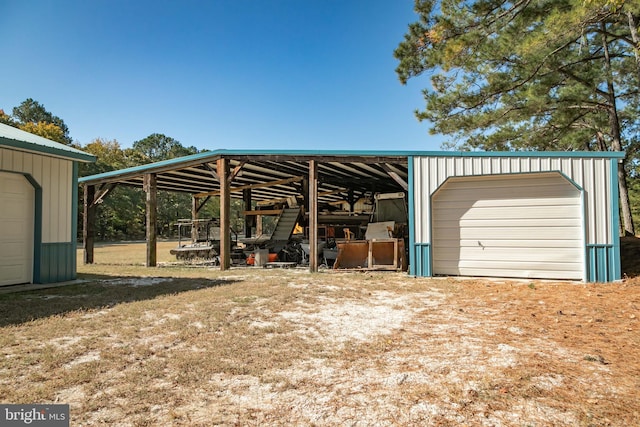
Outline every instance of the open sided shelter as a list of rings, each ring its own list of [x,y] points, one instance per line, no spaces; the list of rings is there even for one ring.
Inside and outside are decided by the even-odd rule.
[[[590,281],[612,281],[620,279],[618,191],[617,166],[625,154],[614,152],[509,152],[496,153],[474,152],[252,151],[219,150],[83,178],[86,197],[85,262],[93,262],[91,211],[116,185],[142,186],[147,192],[147,224],[155,224],[154,201],[156,189],[191,193],[194,197],[194,216],[203,199],[218,195],[221,200],[221,227],[229,230],[229,198],[243,198],[249,211],[252,201],[289,197],[302,194],[309,231],[311,271],[316,270],[314,249],[318,240],[318,204],[343,201],[352,206],[364,192],[405,192],[409,203],[409,273],[417,276],[452,275],[563,279]],[[147,265],[155,265],[155,227],[148,227]],[[221,233],[222,269],[229,268],[229,233]]]
[[[95,157],[73,148],[0,123],[0,286],[27,283],[50,283],[75,279],[76,273],[78,186],[78,163],[95,161]]]

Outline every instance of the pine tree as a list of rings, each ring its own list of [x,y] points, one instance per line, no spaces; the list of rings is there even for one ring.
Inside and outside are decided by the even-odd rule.
[[[640,72],[637,36],[633,35],[640,11],[640,3],[621,0],[523,0],[519,1],[485,0],[466,2],[451,0],[417,0],[414,7],[421,19],[412,25],[394,54],[400,62],[396,71],[402,83],[425,72],[431,76],[431,87],[424,90],[426,109],[416,113],[419,119],[433,123],[431,131],[452,136],[447,146],[461,149],[504,150],[583,150],[622,151],[631,149],[630,132],[639,125],[638,111]],[[634,228],[626,182],[625,163],[619,165],[618,177],[625,232],[633,234]]]

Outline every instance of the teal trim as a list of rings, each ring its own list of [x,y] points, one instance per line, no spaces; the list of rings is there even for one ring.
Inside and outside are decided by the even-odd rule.
[[[41,283],[41,262],[40,264],[42,241],[42,188],[38,182],[29,174],[23,173],[25,177],[34,188],[34,226],[33,247],[34,251],[33,256],[33,283]]]
[[[581,204],[582,228],[582,233],[583,245],[585,245],[585,250],[583,256],[584,267],[583,270],[583,281],[588,283],[589,273],[589,254],[587,249],[588,233],[588,210],[586,209],[585,192],[582,188],[580,195],[581,199],[580,204]]]
[[[38,283],[52,283],[76,279],[75,267],[74,269],[76,254],[75,246],[73,242],[63,242],[61,243],[46,243],[42,244],[42,253],[40,258],[41,268],[41,275]]]
[[[427,243],[419,243],[414,245],[412,253],[414,260],[415,265],[413,274],[418,277],[432,277],[432,261],[431,244]]]
[[[619,274],[619,261],[616,261],[615,245],[609,244],[586,244],[587,260],[587,282],[611,282],[620,279]]]
[[[625,157],[625,152],[587,152],[583,151],[563,152],[473,152],[419,151],[377,151],[329,150],[320,151],[302,150],[215,150],[139,166],[84,177],[79,180],[80,183],[89,183],[93,181],[114,178],[124,175],[143,173],[148,173],[167,168],[177,167],[178,165],[202,161],[212,161],[221,157],[254,156],[301,156],[311,159],[324,156],[385,157],[513,157],[548,158],[598,158],[621,159]]]
[[[409,275],[416,276],[416,269],[415,265],[416,261],[416,257],[414,252],[415,238],[415,207],[414,184],[414,168],[413,164],[414,158],[409,155],[408,160],[408,210],[409,216],[408,220],[409,230]]]
[[[621,267],[620,244],[620,218],[619,193],[618,170],[618,160],[612,158],[610,165],[610,186],[611,208],[611,236],[613,248],[612,258],[610,260],[610,268],[613,275],[611,280],[621,280],[622,276]]]
[[[77,253],[78,227],[78,199],[79,195],[78,172],[79,167],[78,162],[73,162],[72,167],[72,202],[71,213],[72,217],[71,221],[71,232],[70,241],[73,246],[73,250],[74,254]],[[72,256],[72,270],[71,272],[74,280],[76,278],[77,264],[76,256]]]
[[[5,146],[23,151],[27,151],[50,155],[67,159],[88,162],[96,162],[96,157],[90,154],[69,148],[67,149],[61,147],[67,147],[62,144],[58,144],[60,147],[52,145],[44,145],[22,140],[18,140],[0,136],[0,146]],[[43,140],[48,141],[47,139],[42,138]]]

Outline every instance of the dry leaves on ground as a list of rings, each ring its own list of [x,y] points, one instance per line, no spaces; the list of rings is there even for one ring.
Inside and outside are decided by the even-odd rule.
[[[640,424],[637,396],[640,389],[640,327],[640,282],[636,279],[614,284],[594,284],[410,278],[401,273],[308,273],[304,271],[185,269],[170,267],[153,269],[152,278],[95,276],[94,281],[82,285],[0,297],[0,307],[7,316],[1,334],[0,394],[5,402],[58,402],[71,404],[72,425],[348,425],[591,426]],[[29,321],[18,313],[43,309],[45,314]],[[105,267],[86,267],[85,275],[93,268],[105,275]],[[45,308],[48,303],[57,304],[55,310]]]

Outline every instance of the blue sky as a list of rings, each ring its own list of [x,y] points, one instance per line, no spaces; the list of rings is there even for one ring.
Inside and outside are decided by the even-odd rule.
[[[444,138],[428,134],[428,123],[419,123],[413,112],[425,106],[421,91],[429,82],[425,76],[401,86],[394,71],[398,64],[392,55],[410,23],[416,20],[412,0],[191,0],[178,1],[76,0],[0,0],[0,38],[3,42],[0,93],[0,107],[8,113],[27,98],[33,98],[67,123],[72,138],[84,146],[97,137],[118,141],[124,148],[153,133],[162,133],[197,149],[438,150]]]

